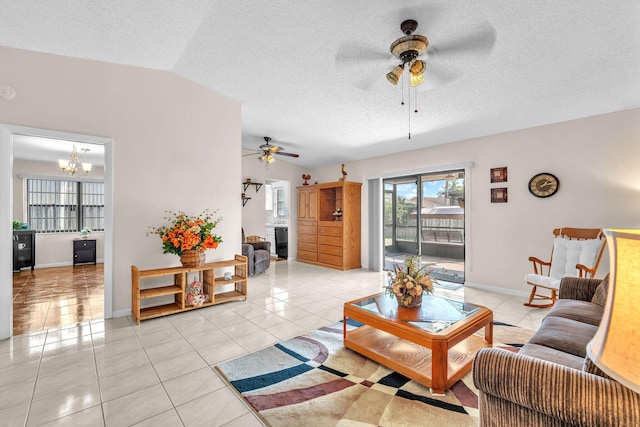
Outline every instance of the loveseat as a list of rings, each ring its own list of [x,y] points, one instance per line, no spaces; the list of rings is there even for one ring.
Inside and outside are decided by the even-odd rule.
[[[586,345],[595,334],[602,317],[609,279],[566,278],[562,279],[559,290],[559,299],[543,320],[539,329],[517,354],[495,348],[482,349],[477,353],[473,367],[473,380],[479,395],[480,426],[640,426],[640,395],[610,378],[596,367],[586,355]],[[629,351],[640,351],[630,345]]]

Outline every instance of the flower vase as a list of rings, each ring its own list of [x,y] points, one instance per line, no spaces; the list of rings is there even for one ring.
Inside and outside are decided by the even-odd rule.
[[[205,263],[206,256],[204,251],[192,250],[183,251],[180,257],[180,260],[183,266],[188,268],[199,267]]]
[[[398,301],[398,305],[403,307],[412,308],[419,306],[422,302],[422,294],[418,294],[420,295],[412,296],[408,296],[410,295],[404,296],[396,295],[397,301]]]

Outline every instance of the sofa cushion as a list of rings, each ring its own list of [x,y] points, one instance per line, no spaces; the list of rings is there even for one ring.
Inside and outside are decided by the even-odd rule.
[[[577,300],[561,299],[556,302],[556,303],[547,315],[547,317],[557,317],[570,319],[592,325],[598,326],[603,315],[604,307],[590,302]]]
[[[597,326],[562,317],[548,316],[543,319],[541,326],[527,344],[536,344],[565,352],[583,358],[586,356],[586,345],[594,336],[598,328]]]
[[[597,287],[591,302],[600,306],[604,307],[606,301],[608,289],[609,279],[609,273],[603,279],[601,283]]]
[[[582,370],[585,359],[556,349],[529,342],[523,346],[518,353],[524,355],[556,363],[575,369]]]

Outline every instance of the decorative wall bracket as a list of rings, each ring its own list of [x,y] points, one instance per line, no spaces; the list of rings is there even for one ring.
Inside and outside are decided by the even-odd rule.
[[[256,183],[249,181],[245,181],[247,182],[243,182],[243,186],[245,193],[249,187],[250,186],[255,186],[255,189],[256,193],[257,193],[263,184],[261,183]]]

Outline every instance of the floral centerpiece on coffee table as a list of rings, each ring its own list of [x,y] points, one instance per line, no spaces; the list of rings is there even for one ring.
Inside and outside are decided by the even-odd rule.
[[[402,266],[394,265],[394,271],[388,273],[388,284],[386,288],[388,294],[396,297],[399,305],[407,307],[415,307],[421,303],[423,293],[433,293],[433,285],[438,281],[430,276],[431,270],[427,268],[432,264],[421,265],[420,257],[416,255],[407,255],[405,259],[404,268]]]
[[[181,211],[180,212],[166,211],[167,215],[165,219],[171,223],[171,226],[152,227],[146,235],[158,235],[162,238],[163,253],[172,253],[181,256],[181,261],[185,254],[194,256],[193,250],[202,261],[199,265],[204,261],[204,251],[208,249],[215,249],[222,240],[220,236],[214,233],[214,229],[221,220],[221,218],[214,219],[212,215],[218,211],[211,212],[207,209],[197,216],[190,216]]]

